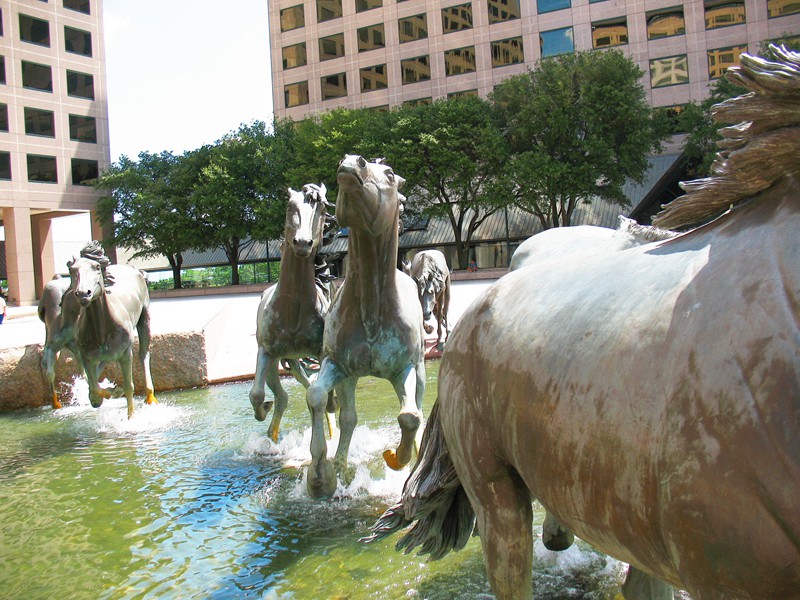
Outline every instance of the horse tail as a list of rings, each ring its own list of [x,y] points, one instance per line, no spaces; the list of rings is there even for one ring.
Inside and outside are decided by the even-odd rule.
[[[452,550],[460,550],[465,546],[475,527],[475,514],[453,465],[446,443],[439,413],[439,403],[435,402],[428,420],[421,443],[418,459],[404,487],[400,501],[386,511],[371,528],[372,534],[361,541],[370,542],[379,540],[412,524],[412,528],[398,541],[395,548],[408,554],[419,547],[419,555],[429,554],[432,560],[440,559]]]

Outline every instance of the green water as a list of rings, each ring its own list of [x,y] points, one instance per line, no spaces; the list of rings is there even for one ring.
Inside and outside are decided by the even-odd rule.
[[[396,420],[399,404],[388,382],[367,378],[356,391],[360,420],[351,447],[352,484],[340,487],[333,501],[313,501],[305,495],[304,469],[308,458],[309,420],[302,387],[286,381],[291,400],[278,445],[265,438],[266,424],[255,421],[248,399],[249,382],[159,395],[159,405],[145,407],[137,396],[135,418],[127,421],[124,400],[109,400],[98,410],[90,408],[83,382],[74,385],[76,401],[57,412],[46,408],[0,416],[0,599],[201,598],[344,598],[491,598],[478,540],[472,539],[465,550],[433,563],[393,551],[394,538],[366,546],[358,541],[386,507],[398,498],[408,472],[394,473],[384,468],[380,453],[400,439]],[[619,564],[580,546],[558,555],[537,549],[536,598],[609,598],[618,592]],[[429,364],[425,414],[435,398],[437,362]]]

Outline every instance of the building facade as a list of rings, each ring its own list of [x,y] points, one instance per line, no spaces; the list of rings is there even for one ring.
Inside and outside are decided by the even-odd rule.
[[[523,72],[544,57],[574,51],[615,47],[620,49],[644,70],[643,84],[653,107],[675,107],[705,98],[712,82],[745,51],[757,52],[762,41],[800,34],[800,3],[796,0],[404,0],[270,0],[269,11],[275,117],[297,119],[338,107],[391,107],[406,103],[428,102],[456,94],[476,93],[484,97],[507,76]]]
[[[110,165],[102,0],[0,0],[0,220],[5,232],[6,268],[9,302],[19,305],[33,305],[45,282],[58,270],[54,264],[52,222],[59,217],[93,211],[98,195],[88,183]],[[102,239],[103,233],[92,215],[92,237]]]

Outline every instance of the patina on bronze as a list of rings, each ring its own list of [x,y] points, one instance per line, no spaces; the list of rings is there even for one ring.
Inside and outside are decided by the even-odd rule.
[[[417,285],[419,300],[422,306],[425,332],[429,335],[434,329],[426,322],[434,315],[437,322],[437,343],[441,348],[445,342],[450,330],[447,319],[450,300],[450,272],[444,254],[437,250],[424,250],[415,255],[410,266],[410,275]]]

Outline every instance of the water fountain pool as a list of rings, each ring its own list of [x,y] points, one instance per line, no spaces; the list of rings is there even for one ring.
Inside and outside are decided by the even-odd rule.
[[[360,422],[351,446],[352,484],[339,487],[333,501],[314,501],[308,498],[303,478],[310,436],[308,412],[301,386],[286,382],[290,400],[278,445],[266,438],[266,425],[253,420],[247,382],[159,394],[159,405],[145,406],[137,396],[135,417],[128,422],[124,399],[106,401],[99,410],[90,408],[86,384],[79,380],[72,386],[75,400],[61,410],[39,409],[0,415],[0,597],[35,599],[198,598],[211,599],[430,598],[493,598],[486,580],[478,538],[471,540],[466,549],[437,562],[394,552],[395,538],[367,546],[358,541],[386,507],[398,498],[408,471],[397,473],[385,469],[380,453],[398,442],[397,399],[387,381],[365,378],[357,389]],[[549,553],[538,543],[535,573],[536,598],[613,598],[619,591],[621,564],[580,545],[562,553]],[[435,396],[438,362],[429,362],[426,414]],[[539,509],[536,527],[540,528],[544,513]]]

